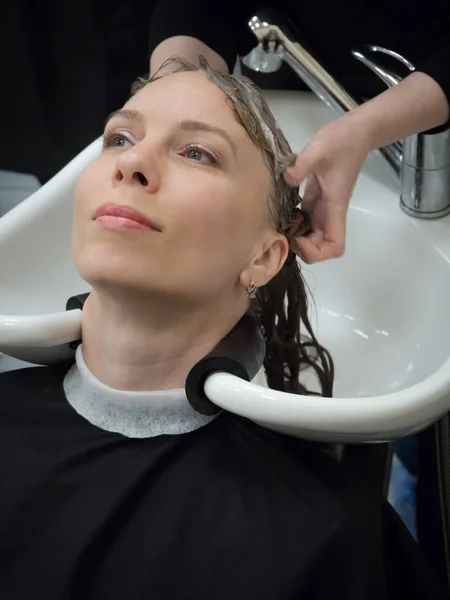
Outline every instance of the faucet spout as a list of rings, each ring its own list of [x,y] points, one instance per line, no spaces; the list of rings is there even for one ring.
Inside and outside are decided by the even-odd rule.
[[[292,69],[325,104],[339,116],[358,107],[359,103],[353,97],[320,63],[309,50],[297,41],[283,28],[276,24],[271,24],[255,16],[250,20],[249,25],[258,41],[258,50],[264,49],[267,54],[275,52],[281,65],[281,59],[289,65]],[[401,147],[397,144],[380,148],[382,155],[398,177],[400,176],[402,158]],[[259,68],[257,55],[249,56],[243,61],[247,66],[257,71],[266,70],[263,68]]]

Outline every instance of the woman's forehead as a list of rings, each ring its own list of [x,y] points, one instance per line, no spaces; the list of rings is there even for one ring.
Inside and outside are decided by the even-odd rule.
[[[232,109],[227,101],[226,94],[199,72],[183,72],[164,76],[146,85],[125,104],[125,108],[137,109],[145,116],[155,115],[155,111],[167,114],[182,113],[190,118],[208,117],[227,122],[230,126],[239,124]]]

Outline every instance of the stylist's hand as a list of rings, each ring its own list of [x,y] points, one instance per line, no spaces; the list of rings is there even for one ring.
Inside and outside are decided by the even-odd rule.
[[[285,170],[284,175],[287,182],[296,185],[306,179],[307,183],[303,196],[302,209],[310,213],[312,232],[308,237],[295,237],[291,243],[291,249],[299,255],[305,262],[310,263],[343,256],[345,248],[346,222],[349,203],[359,173],[371,147],[368,133],[355,121],[353,115],[345,115],[335,121],[322,127],[311,141],[298,156],[294,164]]]

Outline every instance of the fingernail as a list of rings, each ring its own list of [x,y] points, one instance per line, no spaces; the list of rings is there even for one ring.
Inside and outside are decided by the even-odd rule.
[[[298,186],[300,182],[296,179],[291,177],[285,177],[285,180],[287,184],[293,187],[297,187]]]
[[[314,243],[315,244],[319,244],[323,242],[324,240],[324,236],[322,231],[314,231],[309,237],[310,241]]]

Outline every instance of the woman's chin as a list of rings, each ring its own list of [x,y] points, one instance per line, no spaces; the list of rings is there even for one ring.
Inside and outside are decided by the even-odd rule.
[[[125,256],[121,256],[117,253],[108,255],[98,252],[90,256],[75,258],[76,267],[81,277],[93,287],[101,285],[136,288],[144,285],[149,278],[149,264],[144,270],[143,266],[138,265],[136,260],[131,260]]]

